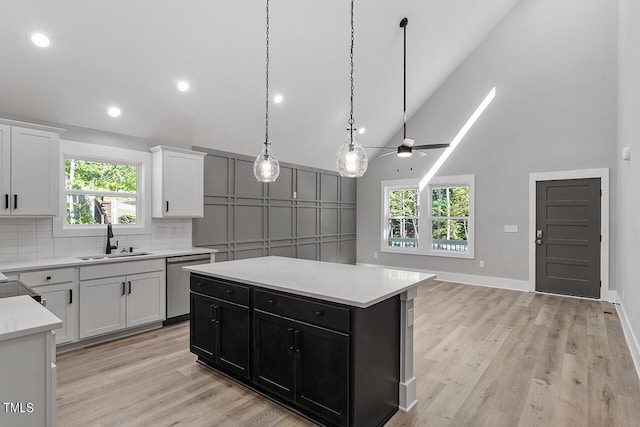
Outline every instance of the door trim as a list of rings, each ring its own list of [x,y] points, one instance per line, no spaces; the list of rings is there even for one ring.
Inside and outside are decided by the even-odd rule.
[[[602,196],[601,199],[601,231],[602,237],[600,257],[601,268],[600,272],[601,288],[600,300],[614,302],[614,297],[613,293],[609,288],[609,202],[610,198],[609,179],[609,168],[600,168],[596,169],[590,169],[563,171],[557,171],[534,173],[529,173],[529,226],[527,235],[529,250],[529,292],[536,292],[535,238],[532,231],[536,229],[536,183],[540,181],[557,180],[592,178],[600,178]]]

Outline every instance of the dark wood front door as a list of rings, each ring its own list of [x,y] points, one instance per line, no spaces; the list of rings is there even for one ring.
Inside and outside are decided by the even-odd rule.
[[[542,181],[537,182],[536,201],[536,229],[533,234],[536,241],[536,291],[546,292],[593,298],[600,298],[600,283],[601,207],[600,178]]]

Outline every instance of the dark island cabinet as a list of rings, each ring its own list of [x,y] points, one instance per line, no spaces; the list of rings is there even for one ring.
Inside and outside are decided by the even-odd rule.
[[[254,383],[267,390],[335,425],[348,425],[349,378],[349,335],[286,318],[254,309]]]
[[[400,304],[399,297],[395,296],[367,308],[359,308],[262,288],[258,286],[233,282],[191,273],[191,352],[198,356],[199,361],[232,377],[251,388],[322,425],[329,426],[355,426],[359,427],[382,426],[398,409]]]
[[[214,365],[224,371],[245,378],[249,378],[250,326],[250,314],[248,305],[244,305],[219,298],[212,297],[211,294],[238,300],[236,292],[238,288],[234,284],[232,289],[228,283],[211,281],[211,279],[197,278],[191,281],[191,301],[190,348],[192,352],[200,357],[209,364]],[[239,302],[243,302],[241,297]]]

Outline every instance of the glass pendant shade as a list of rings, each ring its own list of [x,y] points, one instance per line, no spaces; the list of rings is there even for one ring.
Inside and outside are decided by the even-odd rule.
[[[279,175],[280,168],[279,167],[279,163],[276,157],[271,152],[271,151],[266,143],[263,149],[254,162],[253,172],[256,179],[260,182],[270,183],[275,181]]]
[[[348,131],[344,142],[339,148],[336,158],[336,165],[338,173],[343,177],[355,178],[360,177],[366,172],[368,164],[368,160],[365,152],[362,146],[355,139],[355,134],[353,138],[351,132],[355,133],[355,129],[354,131]]]

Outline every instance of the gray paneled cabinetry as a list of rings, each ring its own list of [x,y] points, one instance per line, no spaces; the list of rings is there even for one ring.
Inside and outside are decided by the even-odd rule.
[[[270,184],[257,183],[252,172],[254,158],[197,147],[198,151],[206,152],[204,171],[204,217],[193,221],[193,246],[205,247],[219,250],[216,259],[221,261],[273,255],[346,263],[356,263],[356,179],[341,178],[335,172],[282,163],[277,181]]]

